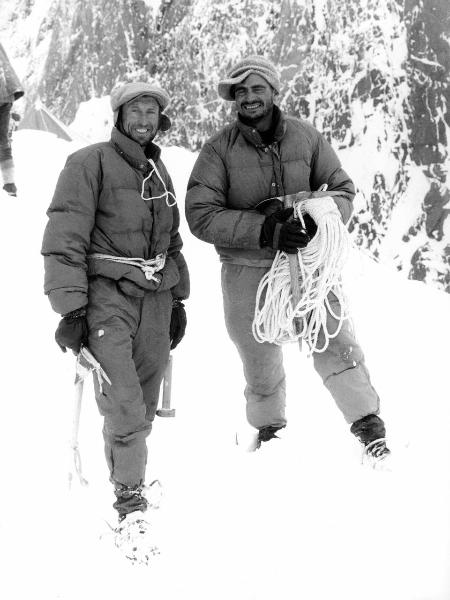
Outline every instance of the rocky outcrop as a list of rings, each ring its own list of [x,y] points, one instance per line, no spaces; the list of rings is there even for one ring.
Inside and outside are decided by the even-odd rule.
[[[217,81],[243,53],[256,52],[269,56],[280,68],[282,86],[280,102],[284,110],[312,121],[332,142],[358,187],[354,216],[350,225],[355,242],[383,261],[391,261],[408,276],[430,281],[447,291],[450,220],[447,181],[448,152],[447,147],[449,85],[448,0],[323,0],[215,0],[161,0],[160,4],[141,0],[52,0],[40,19],[35,15],[41,0],[5,0],[11,7],[7,32],[15,37],[14,50],[24,60],[22,45],[28,53],[29,68],[25,78],[28,102],[38,95],[66,124],[72,122],[80,102],[107,95],[116,82],[150,76],[166,87],[173,98],[170,111],[174,124],[165,139],[167,144],[174,144],[197,150],[212,133],[233,117],[233,105],[217,98]],[[33,18],[36,24],[34,37],[25,34],[22,26]]]

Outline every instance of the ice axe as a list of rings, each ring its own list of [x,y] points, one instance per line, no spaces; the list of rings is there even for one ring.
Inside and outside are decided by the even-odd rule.
[[[291,288],[293,307],[296,307],[299,303],[301,299],[300,276],[300,272],[297,254],[288,254]],[[291,194],[279,198],[283,203],[285,208],[289,208],[293,207],[296,200],[298,200],[298,194]],[[293,322],[296,335],[300,334],[302,328],[301,319],[295,317]],[[298,340],[299,349],[302,350],[302,340],[300,337]]]
[[[71,488],[72,483],[75,473],[78,477],[81,485],[84,486],[88,485],[88,481],[82,476],[82,465],[80,452],[78,442],[78,436],[80,420],[82,396],[83,392],[84,380],[80,378],[78,380],[76,375],[75,386],[74,406],[73,413],[72,432],[70,444],[73,460],[73,467],[69,469],[68,477],[69,483],[69,488]]]
[[[84,381],[88,374],[92,371],[96,376],[101,390],[103,380],[107,381],[111,386],[111,381],[99,363],[85,346],[82,346],[77,356],[76,365],[75,385],[74,408],[73,413],[72,432],[70,446],[73,456],[73,468],[69,470],[68,479],[69,477],[69,489],[75,473],[77,475],[82,486],[89,485],[82,473],[82,467],[81,456],[78,443],[78,438]]]
[[[161,417],[174,417],[176,412],[174,408],[171,408],[171,394],[172,372],[172,365],[173,359],[170,353],[164,374],[163,380],[162,403],[162,407],[156,411],[156,414]]]
[[[262,201],[255,207],[262,213],[268,215],[280,208],[281,204],[285,209],[294,207],[295,202],[310,196],[310,192],[300,192],[287,195],[272,197]],[[287,254],[289,265],[292,301],[293,308],[297,307],[301,299],[300,272],[297,254],[291,254]],[[301,334],[302,328],[301,318],[295,317],[293,321],[294,329],[297,335]],[[298,341],[299,349],[302,350],[302,340],[299,336]],[[294,220],[294,216],[291,216],[288,221]]]

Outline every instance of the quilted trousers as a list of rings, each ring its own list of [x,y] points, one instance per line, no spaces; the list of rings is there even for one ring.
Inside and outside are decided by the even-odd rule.
[[[256,294],[260,280],[269,269],[224,263],[222,267],[222,286],[226,327],[231,339],[236,346],[242,360],[246,385],[245,391],[247,418],[249,423],[257,429],[270,425],[281,426],[286,424],[285,410],[286,394],[282,348],[275,344],[257,342],[252,333],[252,323],[254,315]],[[379,414],[380,400],[370,381],[369,373],[365,364],[362,350],[355,338],[350,322],[346,320],[337,336],[331,340],[326,351],[312,354],[314,367],[332,396],[347,422],[352,423],[369,414]],[[336,331],[337,321],[328,313],[328,331]],[[339,315],[339,304],[335,296],[331,295],[330,299],[334,313]],[[319,336],[319,348],[323,339],[323,332]]]
[[[139,487],[144,483],[147,458],[146,437],[150,434],[158,403],[160,386],[169,354],[169,331],[172,303],[171,291],[154,292],[142,290],[133,284],[122,283],[103,277],[93,277],[89,285],[89,299],[87,315],[89,330],[89,348],[111,380],[111,386],[104,381],[101,390],[96,383],[96,398],[99,410],[104,419],[103,431],[106,460],[109,468],[111,481],[118,487],[125,486],[131,488]]]

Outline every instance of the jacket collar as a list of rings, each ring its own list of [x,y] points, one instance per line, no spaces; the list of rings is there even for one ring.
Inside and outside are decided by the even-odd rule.
[[[115,127],[113,127],[111,135],[111,143],[115,149],[132,167],[146,173],[149,169],[148,159],[151,158],[155,163],[159,160],[161,153],[161,149],[155,144],[151,142],[146,146],[145,150],[136,142],[124,134]]]
[[[286,123],[283,112],[279,108],[278,106],[274,105],[273,110],[272,124],[273,130],[273,142],[279,142],[284,137],[286,130]],[[255,146],[261,148],[265,146],[262,140],[260,133],[253,127],[243,122],[238,113],[236,124],[242,134],[246,139],[248,141]]]

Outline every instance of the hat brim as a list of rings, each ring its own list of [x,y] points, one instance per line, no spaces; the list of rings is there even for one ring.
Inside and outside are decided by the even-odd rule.
[[[162,111],[167,107],[169,103],[168,98],[164,93],[161,93],[157,90],[151,90],[137,91],[131,89],[122,95],[120,99],[120,106],[144,96],[155,98]]]
[[[245,71],[237,76],[229,79],[221,80],[218,84],[218,92],[219,96],[226,100],[233,101],[234,99],[234,93],[232,93],[232,88],[238,84],[243,82],[249,75],[257,72],[251,69],[246,71]]]

